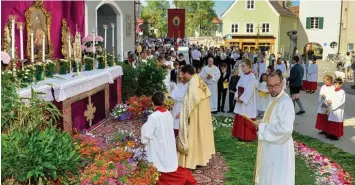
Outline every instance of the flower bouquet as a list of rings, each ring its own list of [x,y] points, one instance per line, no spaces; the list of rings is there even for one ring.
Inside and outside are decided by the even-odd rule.
[[[41,62],[37,62],[35,65],[35,77],[36,81],[39,81],[44,80],[45,74],[45,64],[44,64]]]
[[[60,74],[67,74],[69,71],[69,61],[66,59],[60,59],[59,66],[60,66],[59,73]]]
[[[46,72],[45,72],[47,77],[53,77],[56,71],[56,65],[53,61],[52,63],[52,60],[46,60]]]
[[[88,57],[84,57],[85,67],[85,71],[89,71],[93,70],[94,65],[94,61],[93,58]]]
[[[111,116],[116,119],[120,120],[120,121],[129,119],[129,115],[127,111],[128,107],[126,104],[119,104],[115,106],[111,113]]]

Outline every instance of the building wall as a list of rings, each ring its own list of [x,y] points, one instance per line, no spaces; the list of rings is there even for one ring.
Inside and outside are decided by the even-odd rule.
[[[279,40],[279,44],[280,52],[285,54],[288,56],[287,54],[291,52],[292,52],[290,46],[290,39],[286,32],[288,32],[292,30],[297,30],[297,22],[298,18],[297,17],[281,16],[280,17],[280,29]]]
[[[340,53],[345,53],[349,50],[348,45],[351,44],[353,45],[353,52],[355,49],[355,5],[355,1],[345,0],[343,0],[342,15],[342,27],[341,32],[340,49]]]
[[[113,9],[117,15],[116,17],[115,30],[116,31],[115,36],[115,52],[121,56],[121,59],[126,58],[129,51],[134,51],[135,45],[135,27],[134,22],[135,24],[134,17],[134,1],[113,1],[109,0],[105,1],[92,1],[86,0],[86,20],[87,28],[86,33],[91,33],[93,29],[97,28],[99,33],[103,33],[103,25],[97,25],[97,23],[100,18],[97,18],[97,10],[101,5],[105,4],[109,4]],[[127,36],[127,25],[129,21],[131,25],[130,33],[130,36]],[[131,17],[127,22],[127,16]],[[107,45],[108,49],[112,46]],[[107,32],[112,34],[111,30]],[[103,37],[105,35],[99,35]]]
[[[258,24],[265,23],[270,23],[270,32],[266,35],[272,35],[276,38],[275,42],[274,51],[276,54],[279,50],[278,45],[278,39],[279,17],[277,12],[273,8],[271,4],[266,0],[255,0],[255,10],[246,10],[246,0],[236,0],[236,1],[229,11],[222,17],[223,27],[222,31],[224,36],[227,34],[231,34],[231,24],[235,23],[239,23],[239,30],[238,34],[246,35],[246,28],[246,23],[254,23],[254,33],[249,35],[257,35],[257,30],[256,28]],[[264,35],[260,31],[260,35]]]
[[[299,15],[300,23],[298,27],[298,32],[300,33],[298,39],[298,47],[301,52],[308,43],[312,42],[320,44],[323,48],[323,59],[326,59],[327,55],[337,53],[339,47],[331,48],[330,45],[331,42],[335,42],[339,45],[339,31],[341,8],[341,1],[300,1],[300,6]],[[323,17],[324,19],[323,29],[306,29],[306,23],[307,17]]]

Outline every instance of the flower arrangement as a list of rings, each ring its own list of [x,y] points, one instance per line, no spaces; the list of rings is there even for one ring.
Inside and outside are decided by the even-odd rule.
[[[151,102],[151,98],[146,96],[136,97],[138,96],[134,96],[130,98],[129,99],[127,102],[128,108],[128,112],[130,112],[134,118],[138,118],[143,115],[144,111],[152,107],[153,106]]]
[[[37,62],[35,65],[35,75],[36,81],[39,81],[44,80],[45,72],[45,64],[44,64],[41,62]]]
[[[94,61],[93,58],[88,57],[84,57],[85,67],[85,71],[88,71],[93,70],[94,65]]]
[[[116,119],[123,120],[125,120],[129,118],[128,115],[127,111],[128,107],[126,104],[119,104],[115,106],[111,113],[111,116]]]
[[[93,36],[94,35],[90,34],[88,35],[82,39],[83,45],[82,44],[81,48],[83,52],[84,56],[89,57],[93,57],[93,54],[98,55],[102,55],[102,51],[103,38],[100,36],[95,36],[95,52],[94,54],[93,41]]]
[[[80,149],[80,153],[83,159],[87,159],[88,156],[93,160],[89,163],[87,163],[81,171],[80,178],[80,184],[84,185],[105,184],[117,184],[121,185],[126,184],[134,185],[139,184],[156,184],[159,178],[159,173],[153,165],[147,161],[144,150],[132,133],[127,131],[119,131],[113,135],[115,136],[106,136],[105,142],[103,142],[91,135],[78,135],[74,136],[77,145]],[[87,155],[91,150],[93,154]]]
[[[107,54],[107,64],[110,68],[111,67],[115,64],[113,60],[113,55],[109,54]]]
[[[322,155],[314,149],[313,148],[309,148],[306,144],[295,141],[294,143],[296,155],[302,158],[306,161],[307,165],[315,171],[316,180],[315,184],[318,185],[333,185],[331,184],[343,185],[352,184],[353,179],[352,178],[340,165],[331,159],[327,157]]]
[[[175,102],[173,102],[175,101],[170,98],[166,98],[164,102],[164,104],[165,108],[169,110],[170,112],[172,110]]]
[[[45,75],[48,77],[53,77],[56,71],[56,65],[53,61],[52,63],[52,60],[46,60],[46,65],[45,72],[46,70]]]
[[[60,68],[59,70],[59,74],[67,74],[69,71],[69,61],[66,59],[60,59],[59,64]]]

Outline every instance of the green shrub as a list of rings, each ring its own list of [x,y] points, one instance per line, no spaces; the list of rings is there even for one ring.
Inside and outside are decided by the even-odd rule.
[[[165,91],[166,89],[163,81],[164,81],[166,74],[166,70],[157,67],[156,61],[151,59],[152,60],[148,60],[147,64],[143,63],[139,63],[137,68],[133,68],[125,63],[120,63],[123,69],[124,73],[122,80],[122,97],[123,101],[127,101],[129,97],[136,96],[143,96],[141,95],[151,96],[154,92],[159,91]]]
[[[15,131],[10,135],[2,134],[1,152],[2,156],[2,162],[1,166],[2,174],[2,180],[8,178],[14,177],[18,182],[31,181],[48,180],[52,179],[54,180],[68,175],[77,173],[80,158],[79,153],[76,148],[69,133],[57,130],[54,127],[50,128],[46,128],[44,131],[34,130],[28,134],[23,131]]]

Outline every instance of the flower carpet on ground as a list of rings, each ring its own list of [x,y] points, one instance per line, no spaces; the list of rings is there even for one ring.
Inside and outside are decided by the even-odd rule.
[[[224,172],[228,171],[223,158],[218,152],[210,161],[207,166],[203,167],[197,167],[197,169],[193,170],[193,174],[196,179],[200,185],[220,185],[225,184]],[[89,133],[96,137],[99,141],[104,142],[108,137],[112,137],[120,130],[124,130],[128,131],[133,134],[136,138],[140,138],[140,130],[145,120],[135,120],[117,121],[117,119],[110,119]]]

